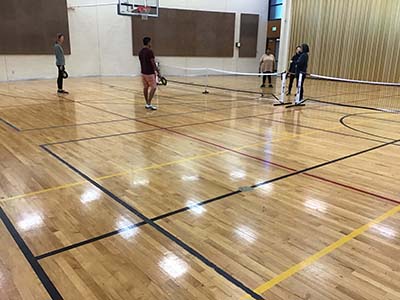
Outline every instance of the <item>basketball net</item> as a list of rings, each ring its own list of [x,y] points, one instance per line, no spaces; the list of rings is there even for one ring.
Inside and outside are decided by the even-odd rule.
[[[148,20],[148,14],[150,13],[151,9],[151,7],[147,6],[138,6],[137,11],[137,12],[142,15],[141,16],[142,20]]]

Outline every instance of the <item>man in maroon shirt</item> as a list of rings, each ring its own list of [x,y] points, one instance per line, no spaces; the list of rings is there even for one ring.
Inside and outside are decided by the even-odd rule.
[[[157,107],[151,104],[153,98],[157,88],[156,76],[159,72],[157,67],[155,63],[155,59],[153,51],[151,49],[151,37],[144,37],[143,42],[144,46],[139,53],[139,58],[141,66],[142,79],[144,88],[143,90],[146,103],[145,108],[152,110],[157,110]]]

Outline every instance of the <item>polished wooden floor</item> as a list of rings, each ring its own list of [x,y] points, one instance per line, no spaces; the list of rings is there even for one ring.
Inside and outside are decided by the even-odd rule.
[[[151,112],[144,109],[140,78],[86,78],[68,80],[65,87],[72,93],[64,98],[56,96],[53,81],[39,81],[0,83],[0,299],[126,299],[218,299],[321,300],[325,299],[400,300],[400,114],[369,108],[400,109],[400,93],[398,88],[346,84],[308,80],[305,85],[306,96],[317,101],[308,101],[304,107],[287,108],[275,105],[271,93],[278,93],[279,81],[261,97],[257,94],[209,88],[210,94],[202,95],[203,87],[171,82],[158,90],[155,102],[160,110]],[[259,78],[224,77],[209,77],[210,85],[258,92]],[[201,84],[201,78],[170,78]]]

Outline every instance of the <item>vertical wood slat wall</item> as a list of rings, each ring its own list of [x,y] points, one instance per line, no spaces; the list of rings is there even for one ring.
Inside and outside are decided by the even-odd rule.
[[[376,81],[395,82],[400,82],[400,67],[398,66],[400,54],[400,0],[292,0],[292,15],[290,41],[290,53],[294,52],[296,45],[306,42],[310,45],[310,52],[309,73],[345,78]]]

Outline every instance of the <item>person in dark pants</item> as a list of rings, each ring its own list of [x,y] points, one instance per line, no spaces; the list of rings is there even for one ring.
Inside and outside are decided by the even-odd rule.
[[[62,33],[58,33],[60,34],[57,34],[57,39],[54,48],[56,59],[56,65],[58,69],[58,73],[57,84],[58,88],[57,93],[62,94],[69,94],[67,91],[63,90],[63,83],[65,68],[65,62],[64,51],[62,45],[64,41],[64,36]]]
[[[303,102],[304,102],[303,96],[304,92],[303,86],[306,78],[309,56],[309,46],[306,44],[302,44],[301,47],[301,54],[297,61],[296,62],[296,67],[295,65],[296,72],[297,86],[299,83],[300,73],[304,74],[303,75],[303,79],[301,83],[300,92],[299,102],[295,104],[299,104]]]
[[[287,74],[287,78],[289,78],[289,83],[287,95],[290,95],[293,85],[294,80],[296,76],[295,77],[296,67],[296,63],[301,54],[301,46],[297,46],[296,49],[295,55],[291,58],[289,69]]]
[[[274,72],[275,66],[275,58],[273,54],[272,53],[271,49],[267,49],[267,52],[261,57],[259,65],[259,70],[260,74],[261,72],[265,74]],[[272,88],[272,80],[271,75],[263,75],[261,88],[264,88],[267,77],[268,77],[268,79],[269,87]]]

